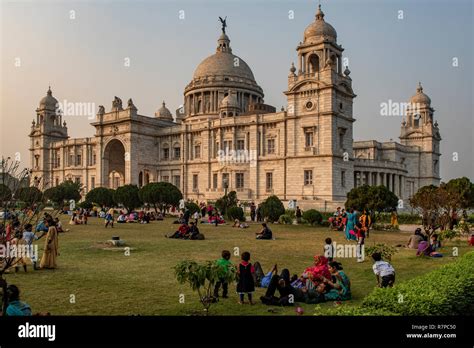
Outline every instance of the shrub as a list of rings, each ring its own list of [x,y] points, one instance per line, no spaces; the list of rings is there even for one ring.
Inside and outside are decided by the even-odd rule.
[[[304,212],[302,218],[308,223],[312,225],[319,224],[321,223],[323,218],[322,217],[321,213],[314,209],[311,209]]]
[[[88,200],[84,200],[84,201],[79,203],[78,206],[79,208],[86,209],[92,209],[93,207],[93,206],[92,202],[86,201]]]
[[[367,307],[352,306],[344,304],[342,304],[332,308],[328,308],[321,312],[321,307],[317,305],[315,315],[332,316],[394,316],[399,315],[386,310]]]
[[[399,213],[397,218],[399,224],[421,224],[421,217],[419,214],[403,213]],[[391,213],[381,213],[376,215],[376,221],[377,223],[386,224],[390,224],[391,220]]]
[[[426,274],[396,285],[392,288],[377,288],[363,300],[362,307],[367,308],[385,310],[402,315],[463,315],[470,313],[474,310],[474,252],[469,252],[455,262],[444,265],[437,269]]]
[[[245,218],[243,209],[240,207],[229,207],[227,211],[227,215],[228,219],[233,221],[233,220],[237,219],[240,221],[245,221]]]
[[[439,240],[450,240],[461,236],[461,232],[460,231],[452,230],[445,230],[438,233]]]
[[[293,224],[293,220],[294,220],[291,216],[287,214],[284,214],[280,216],[278,220],[279,224],[285,224],[289,225]]]
[[[185,204],[185,208],[189,210],[191,215],[192,215],[196,212],[200,212],[200,208],[199,207],[196,203],[192,202],[186,202]]]
[[[467,222],[472,223],[474,223],[474,214],[470,214],[467,219]]]
[[[268,221],[273,222],[278,221],[279,217],[286,212],[283,204],[280,199],[276,196],[272,196],[268,197],[264,202],[263,201],[260,208],[261,210],[262,216],[268,220]]]
[[[389,246],[383,243],[379,243],[372,246],[368,247],[365,248],[365,252],[369,257],[373,255],[373,254],[377,252],[381,254],[382,258],[386,260],[391,260],[392,256],[398,251],[395,247]]]
[[[296,211],[293,209],[286,209],[285,212],[284,216],[285,215],[286,215],[292,218],[293,219],[295,219],[296,218],[295,213],[296,215]]]

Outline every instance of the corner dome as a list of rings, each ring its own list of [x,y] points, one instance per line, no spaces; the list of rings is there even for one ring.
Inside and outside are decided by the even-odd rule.
[[[155,113],[155,117],[165,119],[174,120],[170,111],[166,106],[165,102],[163,100],[162,107]]]
[[[234,93],[230,93],[226,97],[225,96],[221,102],[220,107],[223,108],[239,108],[239,104],[235,94]]]
[[[315,21],[310,24],[305,30],[304,35],[304,42],[314,42],[323,39],[328,39],[335,42],[337,41],[337,33],[333,26],[328,23],[324,19],[324,14],[321,9],[321,5],[319,5],[318,11],[315,17]]]
[[[56,109],[56,107],[58,103],[57,99],[52,96],[52,92],[50,87],[49,86],[47,93],[47,95],[40,100],[39,107],[41,109]]]
[[[413,104],[417,104],[430,106],[431,104],[431,99],[424,93],[423,92],[423,88],[421,84],[421,82],[419,82],[417,89],[417,93],[410,98],[410,103]]]

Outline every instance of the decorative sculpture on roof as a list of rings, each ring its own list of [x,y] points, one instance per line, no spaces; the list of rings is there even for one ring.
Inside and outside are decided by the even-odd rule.
[[[222,30],[223,34],[226,34],[226,30],[225,32],[227,25],[226,23],[227,15],[223,20],[222,17],[219,17],[219,19],[222,24]]]

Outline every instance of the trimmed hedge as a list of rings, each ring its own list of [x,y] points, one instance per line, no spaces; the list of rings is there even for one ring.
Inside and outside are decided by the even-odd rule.
[[[380,310],[392,312],[401,315],[411,316],[420,315],[462,315],[474,312],[474,252],[469,252],[455,262],[444,265],[437,269],[426,274],[396,285],[392,288],[377,288],[364,299],[361,307],[371,310]]]
[[[234,207],[236,206],[228,208],[227,212],[227,216],[229,220],[233,221],[233,220],[237,219],[242,222],[243,221],[245,221],[245,218],[243,209],[240,207]]]
[[[280,216],[278,222],[280,224],[285,224],[289,225],[293,224],[293,219],[290,215],[286,214],[284,214]]]
[[[311,210],[304,211],[302,216],[303,220],[307,221],[308,223],[312,225],[319,224],[321,223],[323,218],[321,214],[321,213],[314,209],[309,209]]]
[[[324,311],[320,311],[320,307],[317,307],[316,310],[315,315],[330,316],[398,316],[399,314],[384,310],[381,309],[367,308],[342,304],[335,307],[326,309]]]

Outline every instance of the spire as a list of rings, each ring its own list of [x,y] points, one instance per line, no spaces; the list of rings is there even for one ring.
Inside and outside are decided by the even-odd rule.
[[[320,20],[324,21],[324,16],[325,16],[323,11],[321,9],[321,4],[319,4],[317,13],[316,14],[316,20]]]
[[[417,91],[418,93],[422,93],[423,92],[423,88],[421,84],[421,82],[418,83]]]
[[[47,95],[52,96],[51,86],[48,87]]]

